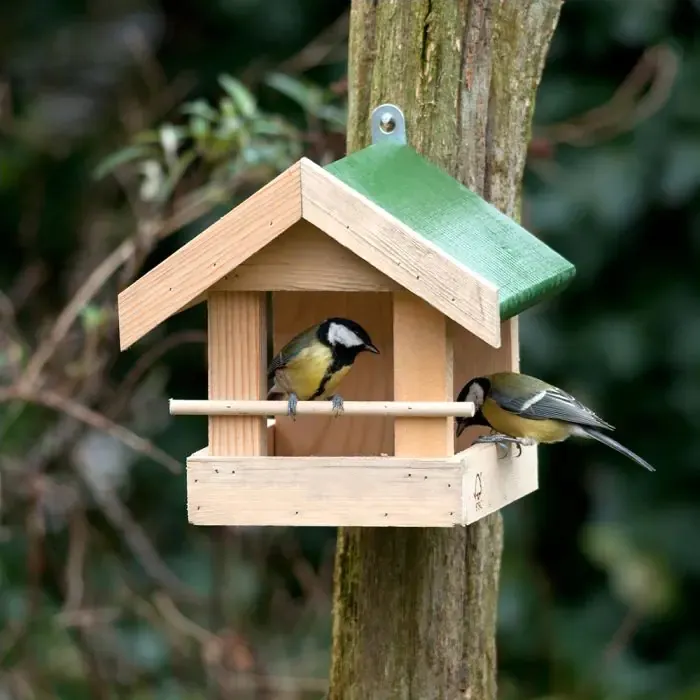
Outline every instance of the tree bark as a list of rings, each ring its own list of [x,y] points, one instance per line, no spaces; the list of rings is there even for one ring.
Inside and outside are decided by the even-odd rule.
[[[536,90],[563,0],[352,0],[350,38],[348,151],[365,147],[370,141],[369,117],[373,108],[384,102],[395,102],[405,113],[409,144],[511,217],[518,217],[521,185]],[[335,575],[333,647],[329,700],[496,700],[495,628],[502,539],[502,518],[496,513],[467,528],[441,529],[346,528],[339,531]]]

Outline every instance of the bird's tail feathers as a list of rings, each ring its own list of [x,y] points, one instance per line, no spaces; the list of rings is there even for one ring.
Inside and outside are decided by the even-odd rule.
[[[585,426],[578,426],[581,436],[594,439],[624,455],[637,463],[649,471],[656,471],[654,467],[645,460],[607,435],[593,428]]]

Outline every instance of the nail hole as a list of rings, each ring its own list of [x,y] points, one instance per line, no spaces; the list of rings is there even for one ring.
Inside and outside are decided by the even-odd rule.
[[[395,130],[396,126],[396,122],[393,116],[389,113],[386,113],[380,116],[380,130],[385,134],[391,134]]]
[[[236,473],[235,470],[231,470],[231,474],[235,474]]]
[[[217,473],[218,475],[219,471],[219,470],[215,468],[214,470],[216,474]]]
[[[384,517],[388,517],[388,513],[384,513]]]
[[[198,483],[198,479],[196,479],[195,478],[194,483]]]
[[[295,511],[295,515],[299,515],[299,511]]]
[[[428,478],[428,476],[424,476],[424,480],[427,480]]]
[[[412,475],[412,473],[408,473],[408,477],[411,477]]]
[[[201,506],[197,506],[197,510],[201,510]]]
[[[451,484],[449,482],[448,484],[448,488],[451,488]]]

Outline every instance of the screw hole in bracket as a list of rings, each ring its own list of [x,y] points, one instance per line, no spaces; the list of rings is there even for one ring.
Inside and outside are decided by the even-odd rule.
[[[399,107],[389,103],[377,106],[373,111],[371,117],[371,130],[372,144],[385,143],[392,143],[402,145],[407,143],[405,121],[403,113]]]

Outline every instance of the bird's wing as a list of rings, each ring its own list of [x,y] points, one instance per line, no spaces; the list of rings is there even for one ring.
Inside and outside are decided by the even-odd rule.
[[[277,371],[283,368],[296,357],[301,350],[309,344],[316,332],[315,326],[300,333],[289,341],[282,349],[272,360],[268,368],[267,373],[268,379],[273,379]]]
[[[506,410],[532,420],[545,420],[549,419],[598,428],[613,430],[613,426],[604,421],[582,403],[566,392],[553,386],[549,385],[535,393],[528,394],[525,398],[505,394],[492,387],[491,396],[493,400]]]

